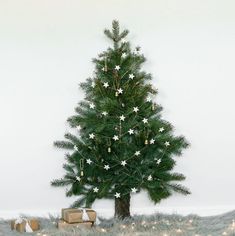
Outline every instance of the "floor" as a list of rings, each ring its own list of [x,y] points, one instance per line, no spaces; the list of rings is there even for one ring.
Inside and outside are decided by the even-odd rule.
[[[114,219],[106,220],[101,219],[101,223],[91,229],[74,228],[70,228],[66,230],[58,230],[56,227],[57,218],[52,216],[48,218],[38,218],[41,225],[41,230],[33,233],[25,233],[21,234],[10,229],[10,222],[6,220],[0,220],[0,236],[34,235],[41,236],[98,236],[102,235],[109,236],[129,236],[133,235],[140,236],[178,236],[176,235],[185,236],[223,236],[225,235],[230,236],[235,235],[235,211],[221,215],[206,217],[201,217],[194,215],[185,216],[175,215],[157,214],[150,216],[134,216],[130,219],[125,221],[119,221]]]

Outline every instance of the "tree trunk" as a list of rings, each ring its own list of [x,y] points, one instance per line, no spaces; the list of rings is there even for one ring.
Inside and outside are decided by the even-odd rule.
[[[128,194],[123,197],[119,198],[115,198],[115,217],[122,219],[130,217],[130,194]]]

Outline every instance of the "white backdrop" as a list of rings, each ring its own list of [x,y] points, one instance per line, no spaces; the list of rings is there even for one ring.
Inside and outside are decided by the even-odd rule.
[[[129,38],[134,45],[140,45],[148,60],[144,68],[153,74],[155,86],[159,89],[158,102],[164,106],[164,117],[175,125],[177,133],[184,134],[192,145],[178,161],[177,170],[185,174],[188,180],[183,183],[191,189],[192,195],[187,197],[176,195],[156,206],[149,202],[144,192],[132,198],[132,212],[147,213],[159,210],[170,212],[188,213],[193,212],[206,215],[235,209],[234,167],[235,163],[234,152],[235,115],[234,104],[235,95],[234,91],[235,31],[235,2],[231,0],[151,0],[147,1],[105,0],[98,1],[90,0],[42,0],[38,1],[26,0],[1,0],[0,5],[0,122],[0,217],[12,216],[20,212],[35,214],[45,214],[49,212],[56,212],[70,204],[74,200],[64,197],[64,190],[50,187],[50,181],[62,175],[63,152],[52,148],[53,141],[62,139],[65,132],[68,128],[65,121],[69,116],[74,114],[74,107],[83,96],[77,85],[92,74],[93,66],[90,59],[110,45],[102,32],[105,27],[110,27],[112,19],[119,19],[122,27],[127,27],[131,32]],[[93,206],[100,211],[107,211],[109,215],[113,212],[113,201],[99,201]]]

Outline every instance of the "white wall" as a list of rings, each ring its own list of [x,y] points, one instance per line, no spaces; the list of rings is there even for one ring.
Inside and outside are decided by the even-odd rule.
[[[76,104],[83,96],[77,85],[92,74],[93,65],[90,60],[109,45],[102,33],[104,27],[110,27],[111,21],[116,18],[120,20],[121,26],[126,27],[131,31],[129,38],[135,45],[139,44],[148,59],[146,70],[154,75],[154,83],[159,90],[158,102],[165,108],[163,116],[175,125],[177,133],[184,134],[191,143],[191,147],[178,162],[177,170],[188,176],[185,184],[192,190],[192,195],[187,197],[177,195],[152,208],[152,204],[146,201],[147,197],[144,193],[133,198],[133,211],[138,213],[160,210],[171,212],[176,210],[180,213],[195,212],[201,214],[212,214],[235,208],[234,197],[235,193],[234,182],[235,178],[234,167],[235,163],[234,152],[235,115],[234,104],[235,95],[234,91],[235,31],[235,2],[231,0],[151,0],[147,1],[105,0],[100,1],[88,0],[42,0],[38,1],[22,0],[2,0],[0,4],[0,122],[0,217],[12,216],[20,211],[33,214],[38,214],[57,211],[71,203],[74,199],[65,199],[64,190],[50,187],[50,181],[62,175],[63,152],[55,150],[52,145],[54,140],[62,139],[67,128],[65,120],[71,115]],[[97,209],[103,208],[110,212],[114,203],[107,201],[99,201],[93,206]]]

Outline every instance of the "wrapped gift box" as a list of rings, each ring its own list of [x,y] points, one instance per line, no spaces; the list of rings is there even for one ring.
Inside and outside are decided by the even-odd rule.
[[[68,223],[63,220],[59,220],[57,224],[58,229],[64,229],[69,227],[84,228],[91,228],[93,223],[91,222],[74,223]]]
[[[11,229],[14,230],[15,230],[22,233],[22,232],[26,232],[26,224],[28,220],[29,225],[33,231],[36,231],[40,229],[40,225],[38,220],[34,219],[22,219],[22,222],[21,223],[17,223],[17,220],[12,220],[11,223]]]
[[[62,220],[66,221],[68,223],[79,223],[84,222],[83,217],[83,209],[65,208],[67,209],[62,209]],[[94,222],[96,221],[96,212],[94,210],[90,209],[85,209],[87,214],[89,218],[89,220],[86,220],[86,221],[95,223]]]

